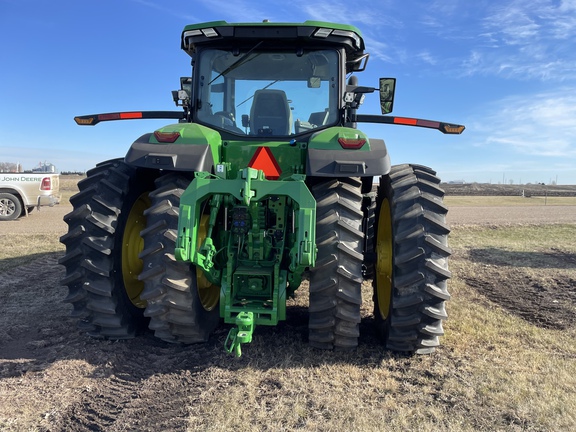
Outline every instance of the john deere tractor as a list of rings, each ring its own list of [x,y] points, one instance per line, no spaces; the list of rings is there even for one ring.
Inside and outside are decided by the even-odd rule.
[[[132,144],[125,157],[97,164],[79,184],[79,192],[70,199],[74,209],[64,218],[70,229],[61,239],[67,250],[60,262],[66,267],[65,285],[80,329],[91,336],[110,339],[131,338],[147,326],[164,341],[187,344],[206,341],[221,322],[232,326],[225,347],[240,356],[242,343],[250,342],[256,325],[275,325],[286,318],[286,300],[309,278],[309,344],[322,349],[349,349],[358,346],[362,281],[373,280],[375,321],[388,349],[429,354],[439,343],[446,314],[449,247],[447,241],[449,231],[439,178],[431,168],[409,164],[392,166],[384,140],[370,138],[357,127],[364,122],[432,128],[447,134],[460,134],[465,126],[412,118],[392,116],[396,79],[382,77],[377,88],[358,85],[357,73],[365,69],[368,59],[361,32],[353,26],[313,21],[301,23],[230,23],[219,21],[186,26],[181,34],[181,47],[192,59],[192,76],[180,78],[180,90],[172,92],[178,111],[108,113],[75,117],[78,125],[94,125],[103,121],[131,119],[173,119],[173,123],[140,137]],[[367,94],[378,91],[383,115],[363,115],[356,112]]]

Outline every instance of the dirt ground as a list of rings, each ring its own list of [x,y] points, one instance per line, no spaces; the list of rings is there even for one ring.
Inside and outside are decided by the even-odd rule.
[[[0,275],[0,314],[9,325],[0,328],[0,430],[88,431],[93,430],[186,430],[192,424],[196,414],[192,408],[203,402],[197,396],[216,386],[228,386],[206,378],[214,366],[239,370],[248,365],[249,359],[231,361],[221,347],[227,330],[220,327],[209,343],[192,348],[168,345],[147,334],[132,340],[113,342],[92,339],[75,331],[69,305],[62,302],[68,291],[58,283],[64,274],[57,262],[62,253],[51,253]],[[528,320],[548,328],[564,328],[576,325],[576,315],[573,306],[576,302],[576,280],[543,280],[521,273],[512,265],[492,272],[490,278],[463,277],[467,284],[485,295],[488,300],[495,302]],[[532,207],[481,208],[461,207],[451,210],[449,220],[452,225],[471,224],[496,225],[510,223],[576,223],[576,208],[572,206],[554,207]],[[33,213],[27,218],[0,224],[0,234],[33,232],[60,235],[67,231],[62,218],[72,207],[58,206]],[[307,313],[303,307],[289,307],[287,322],[275,328],[264,328],[260,335],[271,345],[281,345],[285,335],[295,336],[299,349],[305,350]],[[576,255],[551,250],[547,264],[561,268],[573,268],[576,264]],[[486,265],[495,265],[490,249],[466,251],[471,261]],[[274,393],[280,383],[267,378],[258,385],[261,392]],[[365,327],[372,319],[368,308],[361,325]],[[373,336],[369,333],[362,342],[370,344]]]

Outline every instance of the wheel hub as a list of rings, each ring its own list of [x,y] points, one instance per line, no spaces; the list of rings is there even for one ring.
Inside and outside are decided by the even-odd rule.
[[[381,203],[380,212],[378,216],[377,237],[376,254],[377,252],[376,271],[377,306],[381,316],[385,320],[388,316],[390,311],[392,290],[393,256],[393,240],[390,202],[385,198]]]
[[[149,208],[151,203],[147,193],[144,193],[135,201],[127,218],[123,237],[122,258],[122,271],[124,286],[127,294],[133,305],[139,308],[146,308],[146,302],[139,297],[144,288],[144,281],[137,280],[143,269],[143,263],[139,256],[144,247],[144,240],[139,234],[146,226],[146,219],[144,215],[144,211]]]
[[[220,296],[220,290],[218,286],[211,283],[205,276],[203,271],[198,267],[196,267],[196,279],[198,292],[201,303],[205,310],[210,311],[214,309],[218,304]],[[209,220],[209,215],[202,215],[199,226],[198,237],[198,247],[203,243],[207,235]]]
[[[0,202],[0,215],[3,216],[8,216],[14,213],[15,209],[15,205],[11,200],[7,199],[1,199]]]

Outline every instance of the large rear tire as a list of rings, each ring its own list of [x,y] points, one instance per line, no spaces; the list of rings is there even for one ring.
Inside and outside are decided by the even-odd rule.
[[[356,347],[358,343],[360,318],[362,273],[364,238],[362,230],[363,213],[361,209],[362,205],[361,183],[358,178],[326,179],[312,187],[312,192],[317,202],[317,230],[316,234],[318,251],[316,265],[311,271],[309,302],[309,342],[312,346],[323,349],[351,349]]]
[[[439,344],[439,336],[444,334],[442,323],[447,317],[445,303],[450,297],[447,288],[447,281],[450,277],[448,258],[451,253],[447,239],[450,231],[446,223],[447,208],[443,203],[444,192],[439,187],[440,180],[431,168],[415,165],[393,166],[389,175],[381,177],[378,195],[378,222],[376,230],[376,261],[374,282],[374,314],[377,325],[388,349],[421,354],[432,353]]]
[[[119,159],[101,163],[87,173],[87,178],[78,183],[79,192],[70,199],[74,210],[63,217],[69,228],[68,232],[59,239],[66,247],[66,252],[59,262],[66,267],[66,275],[61,284],[68,286],[69,293],[65,301],[73,305],[72,316],[78,319],[78,327],[92,336],[113,339],[124,339],[132,337],[148,323],[143,314],[146,303],[139,297],[145,285],[137,279],[142,269],[142,263],[138,256],[144,245],[139,232],[146,227],[144,212],[149,206],[148,192],[152,189],[154,172],[139,170],[126,164]]]
[[[176,174],[169,174],[156,179],[156,189],[150,194],[151,206],[145,213],[148,222],[147,227],[142,233],[144,240],[144,249],[141,254],[145,270],[140,276],[146,287],[140,297],[148,302],[144,315],[150,318],[149,326],[158,338],[170,342],[190,343],[205,342],[219,323],[219,304],[220,288],[209,283],[195,267],[185,262],[176,261],[174,253],[177,238],[180,198],[190,182],[189,178]],[[205,236],[207,216],[203,216],[199,231],[200,242]]]

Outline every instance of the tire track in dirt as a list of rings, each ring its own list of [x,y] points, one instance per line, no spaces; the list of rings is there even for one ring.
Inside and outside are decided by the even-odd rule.
[[[189,391],[192,386],[190,374],[183,372],[178,374],[158,375],[140,378],[131,373],[116,372],[104,379],[100,378],[97,393],[87,395],[72,407],[69,411],[55,426],[55,430],[78,431],[91,431],[98,430],[115,431],[136,430],[140,431],[185,430],[188,424]],[[140,369],[148,367],[144,360],[144,364],[131,364],[136,372]]]
[[[64,270],[56,263],[61,253],[52,253],[35,260],[28,264],[10,269],[0,274],[0,300],[3,312],[0,318],[0,358],[16,359],[21,358],[37,358],[37,354],[33,352],[33,347],[45,344],[42,332],[46,332],[46,326],[38,327],[39,320],[44,324],[41,317],[45,317],[47,309],[54,311],[62,311],[66,308],[59,304],[58,293],[59,282]],[[13,315],[19,318],[13,319]]]
[[[35,423],[33,429],[56,431],[185,430],[188,424],[190,391],[195,387],[196,374],[190,371],[203,364],[209,345],[199,349],[166,344],[147,334],[132,340],[118,342],[92,339],[75,331],[70,314],[70,307],[62,302],[67,289],[58,284],[64,273],[63,269],[57,262],[62,253],[47,254],[30,263],[0,273],[0,372],[2,400],[10,401],[21,396],[29,409],[37,409],[41,414],[39,423]],[[0,409],[0,418],[21,407],[7,405]],[[26,382],[25,389],[20,383],[24,377]]]
[[[67,414],[63,415],[61,420],[58,425],[58,430],[77,431],[109,430],[124,409],[125,399],[135,397],[138,381],[130,378],[126,379],[115,376],[112,376],[99,384],[95,394],[88,394],[69,408]]]

